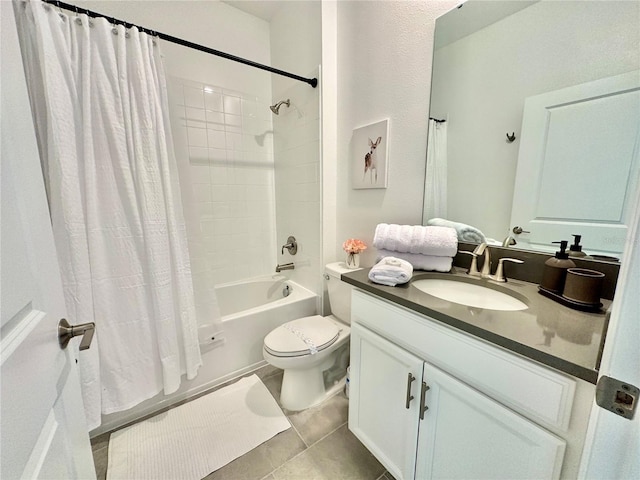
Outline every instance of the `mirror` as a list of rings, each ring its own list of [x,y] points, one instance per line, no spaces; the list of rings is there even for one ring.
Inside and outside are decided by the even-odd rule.
[[[432,215],[473,226],[500,244],[510,235],[517,243],[514,248],[548,251],[557,250],[551,240],[572,240],[571,234],[581,234],[585,253],[620,257],[630,208],[639,175],[638,145],[640,125],[640,2],[607,0],[593,1],[502,1],[470,0],[436,20],[431,97],[429,117],[445,121],[447,178],[446,214],[433,215],[425,204],[424,225]],[[521,214],[523,201],[528,212],[532,217]],[[512,230],[518,225],[524,231],[519,234]],[[602,101],[615,100],[603,108]],[[533,156],[535,167],[527,163]]]

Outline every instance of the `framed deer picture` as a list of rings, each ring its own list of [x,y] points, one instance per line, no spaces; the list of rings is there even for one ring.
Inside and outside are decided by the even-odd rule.
[[[352,139],[352,155],[351,162],[352,188],[357,189],[387,188],[388,156],[388,118],[381,121],[354,129]]]

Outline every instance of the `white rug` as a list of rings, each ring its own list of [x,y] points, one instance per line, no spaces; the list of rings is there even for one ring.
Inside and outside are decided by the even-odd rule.
[[[291,425],[268,390],[257,376],[253,375],[236,383],[112,434],[110,438],[107,480],[126,479],[191,479],[198,480],[244,454],[281,432],[289,429]]]

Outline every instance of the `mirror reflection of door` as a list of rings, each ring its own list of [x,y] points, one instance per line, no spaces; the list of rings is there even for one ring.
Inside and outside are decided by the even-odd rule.
[[[527,220],[512,221],[512,209],[516,175],[524,134],[521,130],[526,99],[543,94],[640,70],[640,1],[604,1],[548,2],[469,0],[436,20],[429,117],[447,120],[447,218],[476,227],[500,245],[511,236],[518,242],[513,248],[543,250],[541,239],[513,234],[514,226],[533,231]],[[624,232],[618,232],[603,245],[601,241],[594,242],[588,227],[594,218],[601,218],[601,213],[582,212],[584,229],[548,233],[548,240],[571,240],[570,234],[581,234],[585,253],[607,252],[613,257]],[[570,116],[585,110],[590,117],[596,115],[594,102],[576,104],[573,108],[555,109],[551,113],[553,129],[563,117],[566,128]],[[545,201],[545,207],[556,204],[569,206],[576,191],[557,190],[555,196]],[[595,168],[605,169],[583,161],[578,168],[567,167],[573,180]],[[591,119],[579,124],[583,134],[591,128]],[[550,218],[564,217],[566,212],[550,212],[543,215]],[[590,205],[606,206],[608,202],[592,201]],[[517,136],[512,143],[506,138],[513,133]],[[544,251],[553,251],[554,247],[546,243]],[[543,228],[551,228],[553,221],[549,220]],[[640,106],[636,105],[636,117],[640,117]],[[604,145],[617,144],[612,140],[605,140]],[[558,143],[555,154],[560,155],[561,149]],[[631,98],[625,105],[631,109]],[[596,133],[605,133],[595,126]]]
[[[525,101],[520,147],[513,199],[511,223],[531,232],[517,236],[519,245],[541,249],[555,241],[571,238],[571,234],[580,234],[589,241],[589,253],[618,254],[622,252],[627,231],[629,203],[633,198],[639,174],[638,150],[640,141],[640,70],[582,84],[531,97]]]

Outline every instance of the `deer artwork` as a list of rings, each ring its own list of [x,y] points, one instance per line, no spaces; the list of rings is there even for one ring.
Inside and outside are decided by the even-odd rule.
[[[377,159],[376,150],[382,139],[381,137],[378,137],[374,143],[370,138],[368,139],[370,148],[369,152],[365,154],[364,159],[365,163],[364,167],[363,182],[369,169],[370,173],[370,179],[371,183],[378,183],[377,182]],[[375,171],[375,182],[374,181],[374,169]]]

